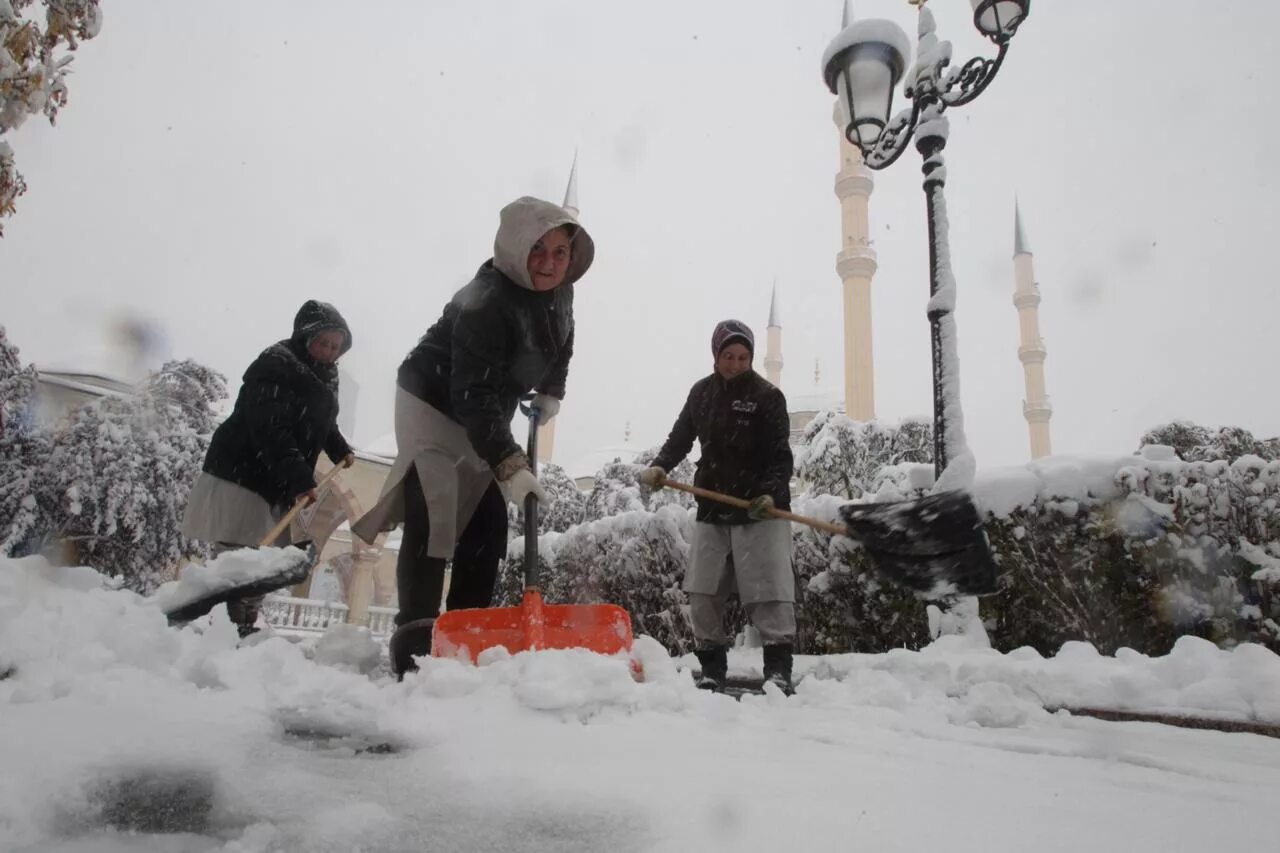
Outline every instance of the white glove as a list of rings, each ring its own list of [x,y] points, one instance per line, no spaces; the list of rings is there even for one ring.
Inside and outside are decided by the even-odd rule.
[[[519,507],[523,508],[526,497],[531,493],[537,496],[538,502],[548,503],[548,496],[533,473],[527,468],[521,468],[509,478],[498,482],[499,487],[507,501]]]
[[[561,404],[560,400],[550,395],[542,393],[538,393],[533,400],[532,405],[538,412],[538,422],[539,426],[546,424],[554,418],[557,414]]]
[[[666,479],[666,472],[663,468],[656,466],[652,466],[644,469],[637,474],[637,479],[640,484],[650,489],[657,489],[662,487]]]

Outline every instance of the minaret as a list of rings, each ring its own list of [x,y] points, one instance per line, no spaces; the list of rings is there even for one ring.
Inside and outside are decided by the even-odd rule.
[[[1046,390],[1044,367],[1046,350],[1039,331],[1038,309],[1041,299],[1033,268],[1033,256],[1025,235],[1018,205],[1015,199],[1014,269],[1015,287],[1013,302],[1018,311],[1021,341],[1018,352],[1024,371],[1026,397],[1023,402],[1023,411],[1029,427],[1031,457],[1035,459],[1051,455],[1049,422],[1053,411]]]
[[[539,427],[538,434],[538,450],[537,454],[539,463],[551,462],[554,448],[556,420],[554,420]],[[579,214],[577,187],[577,154],[576,149],[574,156],[562,206],[567,211],[576,219]]]
[[[570,173],[562,205],[563,208],[576,218],[579,216],[577,185],[577,151],[575,150]]]
[[[765,371],[768,382],[776,387],[781,388],[781,372],[784,363],[782,353],[780,316],[778,308],[776,280],[772,289],[770,309],[767,325],[767,333],[766,352],[764,362]]]
[[[834,117],[840,140],[840,168],[835,180],[835,192],[840,202],[842,217],[842,245],[837,257],[837,270],[843,285],[844,361],[844,390],[846,415],[856,421],[869,421],[875,419],[871,300],[871,281],[877,269],[876,255],[869,242],[868,201],[874,186],[870,170],[864,165],[860,151],[845,138],[846,120],[837,101]],[[852,0],[846,0],[842,28],[848,27],[853,21]]]

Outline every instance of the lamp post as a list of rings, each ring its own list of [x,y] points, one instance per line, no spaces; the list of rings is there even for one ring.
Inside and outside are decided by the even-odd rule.
[[[843,112],[848,140],[859,149],[868,168],[885,169],[899,158],[913,139],[921,155],[928,220],[930,275],[930,299],[928,307],[932,350],[935,470],[939,487],[964,487],[970,484],[975,464],[965,442],[959,395],[958,357],[954,317],[955,281],[951,267],[944,188],[946,175],[942,154],[949,131],[946,109],[970,103],[987,88],[1002,65],[1012,38],[1029,13],[1030,0],[971,0],[975,28],[999,48],[995,59],[976,57],[957,68],[951,67],[951,43],[937,40],[935,20],[923,0],[909,0],[919,7],[916,62],[908,68],[909,43],[906,34],[892,21],[873,19],[854,21],[847,3],[843,29],[829,45],[823,57],[824,79]],[[890,120],[894,87],[905,77],[904,95],[912,104]]]

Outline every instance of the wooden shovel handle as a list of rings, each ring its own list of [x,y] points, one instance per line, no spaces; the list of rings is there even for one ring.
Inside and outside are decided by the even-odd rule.
[[[276,524],[260,543],[260,547],[272,546],[277,539],[289,526],[297,515],[306,505],[306,498],[299,498],[294,505]],[[330,482],[342,468],[341,462],[333,466],[320,480],[314,487],[317,492]]]
[[[739,508],[750,509],[751,501],[739,498],[670,479],[664,479],[663,485],[701,497]],[[772,517],[802,524],[833,535],[848,536],[848,529],[843,526],[773,508],[767,512]]]

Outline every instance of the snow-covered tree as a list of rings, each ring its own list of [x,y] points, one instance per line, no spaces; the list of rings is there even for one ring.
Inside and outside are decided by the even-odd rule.
[[[34,414],[37,374],[33,365],[22,367],[18,349],[8,341],[4,327],[0,325],[0,555],[19,556],[26,553],[44,525],[44,510],[37,497],[38,471],[49,450],[49,437],[36,427]]]
[[[1161,445],[1172,447],[1179,458],[1188,462],[1199,462],[1221,460],[1232,462],[1244,455],[1254,455],[1266,460],[1280,459],[1280,439],[1258,440],[1250,431],[1237,427],[1221,427],[1215,430],[1188,421],[1176,421],[1153,428],[1140,438],[1140,446]]]
[[[930,463],[932,459],[932,426],[928,421],[907,420],[897,425],[878,421],[856,422],[837,412],[828,411],[819,414],[806,428],[796,451],[796,471],[806,490],[813,494],[826,494],[854,499],[877,490],[877,478],[884,467],[905,463]]]
[[[684,652],[692,650],[692,631],[688,613],[687,598],[680,588],[687,565],[692,525],[689,510],[669,505],[652,512],[644,510],[630,511],[575,526],[561,536],[555,546],[553,581],[546,589],[551,602],[615,603],[630,612],[634,633],[652,636],[672,651]]]
[[[545,463],[538,467],[538,478],[550,500],[539,509],[538,527],[539,533],[562,532],[583,519],[586,502],[586,496],[560,465]],[[511,537],[524,536],[523,508],[508,503],[508,524]]]
[[[693,497],[685,492],[665,488],[653,491],[642,489],[636,479],[640,471],[652,462],[661,448],[653,447],[639,454],[633,462],[627,463],[617,459],[601,468],[596,474],[593,488],[586,500],[584,520],[592,521],[623,513],[644,510],[655,511],[664,506],[691,507],[694,503]],[[670,478],[691,484],[694,474],[694,465],[686,458],[669,473]]]
[[[540,514],[540,532],[563,532],[583,520],[586,502],[586,497],[575,482],[562,467],[553,463],[549,463],[539,469],[539,481],[548,494],[549,500],[547,507]]]
[[[637,465],[616,460],[605,465],[596,473],[592,490],[587,497],[584,512],[584,521],[594,521],[626,512],[643,511],[646,506],[636,476],[642,467]]]
[[[75,544],[78,560],[105,573],[121,575],[128,587],[146,593],[168,579],[180,561],[202,554],[201,547],[181,535],[181,522],[189,493],[201,469],[213,421],[212,403],[226,395],[223,376],[191,361],[171,361],[150,377],[135,397],[108,397],[75,411],[55,435],[40,486],[51,505],[52,535]]]
[[[28,116],[42,113],[54,124],[59,109],[67,104],[68,91],[65,78],[72,59],[66,52],[77,50],[80,42],[95,37],[101,29],[102,16],[98,0],[40,0],[44,11],[42,23],[34,13],[32,0],[0,0],[0,237],[3,233],[2,219],[14,213],[16,200],[27,188],[22,175],[16,170],[12,148],[4,140],[4,135],[22,124]]]

